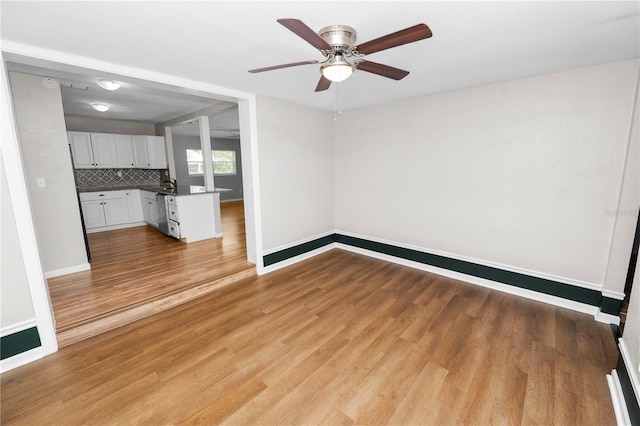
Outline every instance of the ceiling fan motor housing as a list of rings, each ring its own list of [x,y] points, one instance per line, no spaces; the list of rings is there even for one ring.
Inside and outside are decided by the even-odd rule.
[[[328,43],[333,46],[336,51],[349,51],[353,46],[354,48],[357,38],[357,34],[354,28],[344,25],[333,25],[322,28],[317,34]]]

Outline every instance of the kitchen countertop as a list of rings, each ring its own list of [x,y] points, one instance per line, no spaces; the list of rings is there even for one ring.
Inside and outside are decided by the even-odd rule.
[[[184,196],[185,195],[194,195],[208,193],[219,193],[232,191],[231,189],[223,188],[216,188],[211,191],[206,191],[204,186],[189,185],[178,186],[177,189],[159,186],[118,186],[106,185],[108,186],[90,187],[77,187],[78,192],[100,192],[107,191],[130,190],[136,189],[170,195]]]

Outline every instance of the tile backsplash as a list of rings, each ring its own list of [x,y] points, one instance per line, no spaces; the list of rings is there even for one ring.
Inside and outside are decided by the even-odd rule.
[[[161,184],[166,178],[167,170],[162,169],[158,170],[140,169],[76,169],[75,174],[76,186],[79,188],[85,188],[111,186],[115,188],[119,187],[142,186],[156,186]]]

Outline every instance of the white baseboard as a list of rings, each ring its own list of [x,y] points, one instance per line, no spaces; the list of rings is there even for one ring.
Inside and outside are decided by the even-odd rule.
[[[384,254],[339,243],[336,243],[336,247],[345,250],[365,255],[371,257],[429,272],[489,288],[506,293],[515,295],[561,307],[588,314],[595,316],[600,312],[598,307],[566,299],[513,286],[441,268]]]
[[[8,326],[0,328],[0,338],[29,329],[29,328],[36,327],[37,323],[35,318],[28,320],[24,321]]]
[[[113,230],[130,228],[132,227],[145,226],[148,224],[144,222],[133,222],[135,223],[130,223],[117,225],[113,225],[96,228],[86,229],[87,234],[94,233],[103,232]]]
[[[631,426],[631,422],[624,398],[624,396],[617,371],[614,369],[611,374],[606,376],[609,388],[617,424],[619,426]]]
[[[626,342],[622,336],[618,341],[618,345],[620,350],[621,355],[627,368],[627,372],[629,376],[633,389],[637,398],[640,398],[640,378],[638,370],[640,367],[640,365],[634,365],[634,364],[629,351],[626,345]]]
[[[86,271],[91,269],[90,263],[85,263],[83,264],[77,265],[60,269],[50,271],[46,271],[44,274],[45,278],[51,278],[77,272]]]
[[[24,365],[42,358],[46,355],[42,347],[41,346],[5,359],[0,361],[0,374],[1,374]]]
[[[606,375],[616,419],[617,426],[631,426],[631,422],[624,393],[619,378],[618,372],[615,368],[610,375]],[[636,367],[633,363],[624,339],[619,337],[618,342],[619,351],[622,358],[625,369],[631,383],[633,395],[628,395],[628,397],[635,397],[637,399],[640,394],[640,379]]]
[[[304,260],[334,248],[338,248],[375,258],[429,272],[526,298],[592,315],[596,321],[608,324],[621,324],[619,316],[601,312],[599,307],[523,288],[453,271],[419,262],[413,261],[342,243],[330,243],[320,248],[266,267],[258,268],[257,273],[261,275]],[[614,291],[602,289],[601,285],[587,282],[490,262],[429,250],[422,248],[369,237],[341,231],[334,230],[307,238],[303,240],[264,251],[261,256],[267,255],[294,247],[333,234],[338,234],[436,255],[525,275],[549,280],[573,286],[598,291],[604,296],[616,299],[624,298],[624,294]]]
[[[623,300],[626,296],[624,292],[620,292],[606,289],[602,288],[601,291],[602,295],[606,297],[615,299],[619,300]]]
[[[621,317],[610,314],[604,313],[602,312],[598,309],[597,313],[594,316],[595,320],[602,323],[619,325],[620,323],[620,318]]]

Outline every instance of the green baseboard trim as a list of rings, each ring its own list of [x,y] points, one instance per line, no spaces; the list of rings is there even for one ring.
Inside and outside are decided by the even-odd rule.
[[[631,425],[636,426],[640,426],[640,406],[638,400],[638,396],[635,394],[627,368],[634,368],[631,366],[627,366],[621,353],[619,353],[618,364],[617,362],[616,370],[622,390],[626,407],[631,421]]]
[[[310,241],[285,249],[263,256],[263,264],[265,267],[303,254],[330,244],[334,242],[335,236],[337,234],[331,234],[326,236]]]
[[[27,351],[41,346],[41,342],[37,328],[36,326],[28,329],[2,337],[0,340],[0,359],[3,360]]]
[[[601,312],[615,316],[619,315],[620,306],[622,301],[604,296],[599,290],[590,289],[493,267],[416,250],[340,234],[333,234],[263,256],[264,266],[271,265],[335,242],[427,265],[476,277],[577,302],[592,306],[599,307]]]
[[[603,295],[599,306],[601,312],[612,315],[617,316],[619,315],[623,300],[620,300],[604,296]]]

